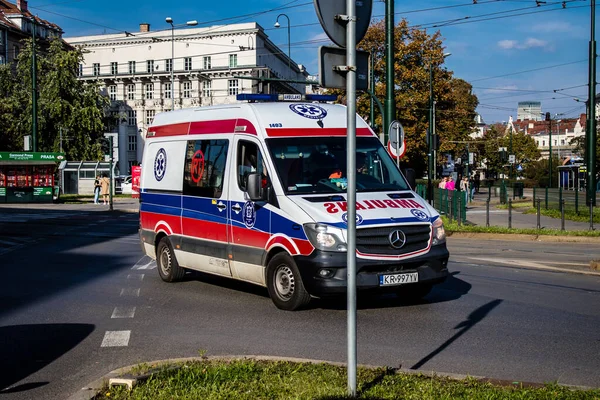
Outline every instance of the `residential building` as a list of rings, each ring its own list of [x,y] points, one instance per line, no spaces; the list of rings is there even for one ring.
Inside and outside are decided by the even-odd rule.
[[[135,33],[113,34],[65,38],[68,43],[85,48],[84,62],[80,67],[80,79],[90,82],[98,82],[112,101],[112,110],[119,116],[118,137],[120,171],[128,173],[131,165],[141,160],[145,136],[148,127],[157,113],[182,108],[235,103],[237,93],[306,93],[306,84],[277,81],[265,82],[248,78],[276,78],[294,81],[305,81],[309,75],[304,67],[295,63],[269,39],[263,28],[258,23],[243,23],[230,25],[198,28],[174,29],[170,28],[152,31],[149,24],[140,24],[140,31]]]
[[[62,37],[63,31],[58,25],[42,19],[32,14],[28,9],[28,4],[26,0],[17,0],[16,4],[5,0],[0,0],[0,64],[11,63],[15,62],[20,50],[24,45],[20,42],[24,39],[32,37],[34,31],[36,38],[44,40]]]
[[[535,101],[524,101],[522,102],[518,102],[517,117],[518,120],[531,120],[538,121],[542,120],[542,115],[541,102]]]

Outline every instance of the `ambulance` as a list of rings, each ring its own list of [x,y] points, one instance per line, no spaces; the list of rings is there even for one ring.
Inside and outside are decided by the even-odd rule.
[[[140,190],[140,238],[145,254],[156,259],[158,272],[163,281],[172,282],[182,279],[188,269],[239,280],[266,287],[275,306],[286,311],[304,308],[311,299],[346,293],[347,247],[346,106],[324,102],[316,95],[297,96],[240,94],[236,104],[185,109],[158,114],[149,128],[143,156]],[[356,120],[356,227],[357,287],[359,291],[394,292],[401,296],[421,298],[447,277],[448,251],[443,223],[438,213],[414,192],[390,155],[371,128],[357,115]]]

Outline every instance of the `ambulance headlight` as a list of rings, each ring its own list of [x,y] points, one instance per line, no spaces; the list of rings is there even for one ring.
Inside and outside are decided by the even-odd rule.
[[[304,224],[304,230],[311,243],[315,248],[326,251],[337,251],[344,252],[348,250],[345,242],[342,229],[333,227],[328,225],[312,223]]]
[[[441,218],[439,218],[432,224],[433,232],[433,245],[437,245],[442,244],[446,242],[446,236],[444,227]]]

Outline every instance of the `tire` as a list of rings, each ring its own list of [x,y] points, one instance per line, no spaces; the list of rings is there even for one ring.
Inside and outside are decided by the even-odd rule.
[[[292,311],[300,309],[306,306],[310,302],[311,298],[304,286],[297,266],[292,258],[287,253],[279,253],[272,258],[267,266],[267,286],[269,294],[276,307],[283,310]]]
[[[175,282],[181,280],[185,274],[185,269],[179,266],[169,239],[165,237],[160,240],[157,250],[157,257],[156,259],[158,272],[162,280],[166,282]]]
[[[416,284],[404,285],[397,290],[397,294],[400,298],[405,300],[412,301],[419,300],[426,296],[432,289],[434,285],[427,283],[420,283]]]

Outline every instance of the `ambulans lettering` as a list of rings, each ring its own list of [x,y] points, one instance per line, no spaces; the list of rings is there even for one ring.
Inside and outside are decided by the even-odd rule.
[[[382,200],[362,200],[356,202],[356,210],[366,210],[380,208],[384,209],[388,208],[423,209],[425,208],[421,204],[414,200],[406,199],[399,200],[399,199],[394,200],[390,199],[386,199]],[[347,202],[327,202],[323,204],[329,214],[334,214],[340,212],[347,212]]]

